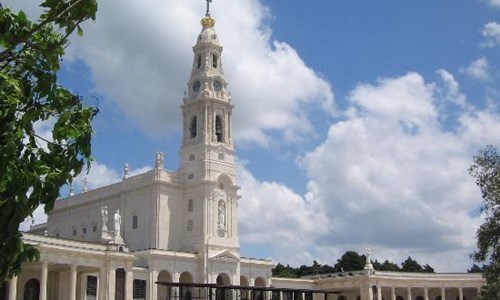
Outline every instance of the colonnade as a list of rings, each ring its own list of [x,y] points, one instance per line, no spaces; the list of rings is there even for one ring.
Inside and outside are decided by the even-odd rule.
[[[452,293],[452,298],[448,297],[448,300],[472,300],[476,299],[479,292],[479,287],[473,287],[455,286],[451,283],[450,285],[432,286],[406,286],[404,287],[392,285],[393,286],[375,285],[368,287],[360,287],[359,295],[360,294],[359,300],[370,300],[374,299],[379,300],[413,300],[417,299],[422,300],[447,300],[447,294]],[[468,289],[468,297],[465,296],[464,289]],[[417,293],[413,291],[417,289]],[[432,293],[429,292],[432,288]],[[400,292],[396,291],[397,288]],[[388,295],[388,297],[383,297]]]
[[[118,268],[109,266],[104,266],[99,268],[84,266],[80,266],[73,264],[62,267],[58,264],[54,270],[50,270],[48,261],[41,261],[35,267],[39,267],[38,274],[31,272],[24,272],[20,275],[22,279],[22,282],[18,276],[14,276],[8,283],[8,300],[26,299],[24,293],[24,284],[32,278],[39,280],[38,300],[48,300],[50,293],[57,296],[51,296],[61,299],[77,300],[84,298],[87,281],[86,279],[88,274],[98,273],[97,280],[97,293],[98,299],[115,299],[116,283],[116,269],[123,269],[125,274],[124,290],[123,292],[125,300],[133,300],[133,270],[131,264],[124,268]],[[67,294],[63,295],[59,295],[59,291],[49,291],[49,272],[59,272],[60,274],[69,275],[66,280]],[[61,290],[59,286],[65,282],[60,280],[54,285],[56,289]],[[83,275],[80,281],[78,277],[79,273]],[[81,290],[77,289],[79,282]]]

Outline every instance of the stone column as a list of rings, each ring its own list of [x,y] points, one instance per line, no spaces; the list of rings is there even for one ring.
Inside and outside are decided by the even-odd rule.
[[[424,300],[429,300],[428,291],[428,287],[424,287]]]
[[[106,286],[107,292],[107,299],[110,300],[115,299],[115,295],[116,273],[116,269],[112,268],[108,268],[106,271],[107,283],[107,288]]]
[[[377,285],[377,300],[382,300],[382,289],[380,285]]]
[[[40,295],[39,300],[46,300],[47,298],[47,287],[48,267],[48,262],[46,261],[42,261],[41,264],[40,284]]]
[[[79,295],[79,299],[86,299],[86,292],[88,275],[87,273],[83,273],[83,274],[78,275],[78,282],[80,282]]]
[[[16,300],[17,296],[17,284],[18,278],[17,276],[13,276],[9,282],[9,289],[8,300]]]
[[[396,297],[395,286],[391,286],[391,300],[396,300]]]
[[[69,300],[76,300],[76,294],[77,276],[77,266],[75,265],[71,265],[70,268],[70,277],[69,296]]]
[[[125,300],[133,300],[133,270],[132,266],[128,266],[126,269],[125,280]]]
[[[412,300],[412,298],[411,287],[408,287],[407,290],[407,298],[408,300]]]
[[[154,269],[150,269],[150,271],[148,275],[147,286],[146,292],[147,294],[146,299],[157,299],[158,291],[157,284],[154,283],[157,281],[158,272]]]
[[[99,270],[99,274],[98,278],[97,287],[98,300],[106,300],[106,288],[107,284],[106,275],[106,270],[104,267]]]
[[[441,287],[441,299],[444,300],[446,299],[445,288],[446,287]]]
[[[461,287],[457,288],[459,289],[459,300],[464,300],[463,295],[463,288]]]
[[[367,295],[367,300],[373,300],[373,290],[371,286],[369,286],[367,290],[368,294],[367,292],[368,297]]]

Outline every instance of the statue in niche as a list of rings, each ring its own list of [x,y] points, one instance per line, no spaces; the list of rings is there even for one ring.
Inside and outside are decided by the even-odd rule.
[[[120,237],[121,219],[120,211],[118,210],[117,210],[114,215],[114,236],[116,237]]]
[[[218,222],[219,228],[225,228],[225,205],[224,201],[220,201],[219,203],[218,210]]]

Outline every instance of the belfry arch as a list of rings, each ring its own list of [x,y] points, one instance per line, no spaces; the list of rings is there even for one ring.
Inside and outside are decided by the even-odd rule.
[[[157,290],[158,288],[158,299],[170,299],[172,294],[172,288],[169,286],[162,285],[158,285]],[[164,270],[163,270],[158,274],[157,279],[158,282],[173,282],[172,277],[172,276],[168,271]]]
[[[216,277],[216,282],[217,286],[221,286],[221,288],[217,288],[216,291],[216,300],[231,300],[232,298],[232,292],[234,292],[230,289],[224,288],[231,285],[231,281],[229,276],[225,273],[221,273]]]

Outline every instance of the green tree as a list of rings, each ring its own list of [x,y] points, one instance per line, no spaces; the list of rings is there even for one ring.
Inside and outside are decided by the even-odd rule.
[[[426,263],[423,267],[423,268],[422,272],[427,273],[435,273],[435,272],[434,268],[427,264]]]
[[[272,269],[272,273],[273,277],[295,278],[296,278],[300,277],[296,275],[296,269],[289,266],[290,265],[284,266],[283,264],[279,263]]]
[[[469,268],[467,271],[469,273],[481,273],[483,272],[483,268],[482,268],[476,264],[473,264],[473,265],[470,270]]]
[[[478,250],[471,255],[475,261],[480,263],[484,263],[483,273],[486,280],[486,284],[481,291],[481,297],[484,299],[500,299],[500,155],[495,147],[488,145],[485,149],[480,151],[473,159],[473,164],[469,169],[469,173],[475,178],[476,182],[480,189],[484,203],[480,210],[485,216],[485,221],[476,232],[477,244]]]
[[[360,255],[355,251],[347,251],[342,255],[340,259],[337,260],[337,262],[334,267],[336,272],[346,271],[352,271],[363,270],[366,262],[366,258],[364,255]]]
[[[376,270],[385,271],[393,271],[398,272],[396,271],[401,271],[400,267],[395,263],[386,260],[378,267],[377,267],[374,262],[374,267]]]
[[[423,267],[415,260],[414,260],[409,256],[403,263],[402,261],[402,266],[401,271],[406,272],[421,272],[423,271]]]
[[[18,230],[19,224],[41,204],[45,205],[46,213],[51,210],[62,186],[71,181],[90,161],[91,149],[91,121],[97,111],[85,105],[80,97],[58,84],[57,75],[69,35],[76,30],[80,36],[82,31],[79,25],[87,19],[94,19],[97,8],[96,0],[43,0],[40,5],[43,11],[37,22],[31,22],[23,11],[16,13],[0,5],[0,213],[0,283],[20,271],[20,267],[23,262],[36,259],[39,255],[35,248],[22,242],[22,235]],[[35,129],[34,125],[43,122],[51,125],[52,139],[43,138]]]

